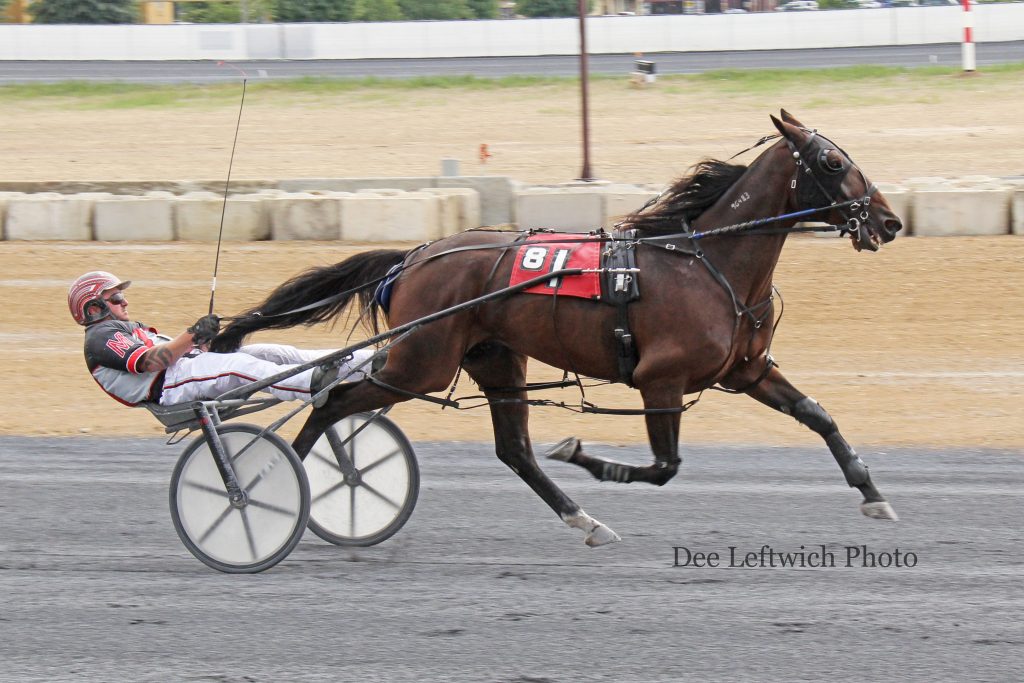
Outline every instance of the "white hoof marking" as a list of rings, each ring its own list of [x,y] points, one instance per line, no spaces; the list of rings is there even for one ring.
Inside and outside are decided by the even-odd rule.
[[[562,515],[562,519],[569,527],[580,529],[586,533],[585,544],[591,547],[597,547],[622,540],[613,530],[588,515],[580,509],[577,513],[570,515]]]
[[[869,518],[897,521],[899,518],[890,504],[885,501],[880,502],[866,502],[861,504],[860,508],[862,513]]]
[[[621,539],[618,534],[603,524],[598,524],[585,538],[585,543],[590,547],[598,547],[620,541]]]

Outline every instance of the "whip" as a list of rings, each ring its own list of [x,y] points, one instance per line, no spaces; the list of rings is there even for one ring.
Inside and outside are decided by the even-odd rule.
[[[242,93],[231,152],[224,192],[217,244],[215,262],[211,285],[211,293],[208,313],[213,315],[216,286],[223,232],[231,175],[244,103],[247,80],[247,75],[243,70],[232,64],[220,61],[217,66],[228,66],[239,72],[242,76]]]

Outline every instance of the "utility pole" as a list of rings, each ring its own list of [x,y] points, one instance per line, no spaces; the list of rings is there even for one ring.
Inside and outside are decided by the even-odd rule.
[[[586,40],[586,28],[585,23],[587,0],[578,0],[580,40],[580,71],[583,160],[579,181],[592,181],[596,179],[592,174],[590,160],[589,109],[588,92],[589,88],[588,67],[588,58]]]

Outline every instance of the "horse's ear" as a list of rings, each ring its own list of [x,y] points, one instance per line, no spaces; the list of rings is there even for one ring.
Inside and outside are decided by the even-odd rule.
[[[803,128],[807,128],[804,125],[787,111],[784,108],[779,111],[781,112],[782,120],[793,125]]]
[[[771,120],[779,132],[785,137],[791,140],[799,140],[800,133],[800,129],[784,121],[780,120],[773,115],[770,115]]]
[[[773,115],[770,115],[771,120],[777,129],[782,135],[786,135],[786,131],[785,124],[780,120]]]

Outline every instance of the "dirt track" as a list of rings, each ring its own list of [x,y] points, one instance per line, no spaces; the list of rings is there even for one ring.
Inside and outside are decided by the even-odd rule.
[[[1024,240],[1009,237],[984,239],[898,239],[877,255],[856,254],[845,241],[814,238],[790,239],[777,272],[787,310],[773,351],[787,376],[831,410],[852,443],[1023,446],[1024,330]],[[1024,95],[1013,79],[997,74],[919,82],[851,83],[750,94],[687,82],[637,92],[620,83],[598,82],[592,98],[595,170],[604,178],[634,182],[666,182],[703,156],[726,157],[772,129],[766,116],[783,105],[842,144],[875,181],[898,181],[920,175],[1010,175],[1022,173],[1018,143],[1024,135]],[[257,88],[248,100],[234,171],[236,178],[434,174],[445,155],[462,158],[464,174],[491,173],[537,182],[570,180],[579,171],[576,93],[569,85],[527,90],[371,91],[334,96],[262,96]],[[67,282],[88,269],[103,268],[135,281],[130,295],[132,315],[173,333],[205,310],[214,246],[207,244],[142,245],[1,243],[0,363],[4,370],[0,428],[2,434],[159,434],[149,414],[125,409],[104,397],[88,376],[81,355],[81,334],[64,307]],[[0,104],[0,147],[5,151],[0,180],[197,179],[224,173],[238,102],[219,101],[182,107],[99,110],[42,100]],[[225,244],[219,281],[218,310],[236,312],[306,265],[336,261],[354,250],[341,244]],[[817,436],[748,399],[711,393],[684,420],[683,441],[765,444],[817,444]],[[625,417],[581,417],[550,409],[534,412],[533,435],[540,442],[572,433],[608,443],[644,441],[642,419]],[[439,415],[435,406],[416,404],[397,408],[397,418],[413,439],[487,439],[491,429],[486,411]],[[309,346],[338,345],[342,329],[274,334],[274,339]],[[620,388],[587,394],[601,405],[636,405],[635,393]],[[485,167],[474,162],[480,142],[488,142],[493,156]]]

